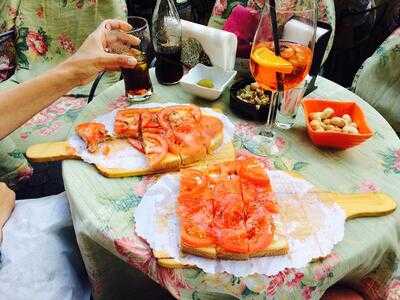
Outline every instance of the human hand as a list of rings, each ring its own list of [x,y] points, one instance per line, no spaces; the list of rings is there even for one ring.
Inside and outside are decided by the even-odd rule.
[[[16,197],[14,191],[8,188],[6,184],[1,182],[0,183],[0,244],[2,240],[2,229],[12,212],[15,206],[15,199]]]
[[[140,40],[132,35],[125,33],[132,29],[131,25],[123,21],[117,20],[104,20],[94,32],[90,34],[75,54],[60,65],[60,67],[71,71],[73,76],[70,80],[75,80],[77,85],[83,85],[88,83],[94,79],[97,75],[99,73],[103,71],[114,71],[119,70],[122,68],[134,68],[137,62],[134,57],[122,54],[112,54],[107,52],[110,47],[113,43],[120,42],[132,46],[137,46],[140,42]]]

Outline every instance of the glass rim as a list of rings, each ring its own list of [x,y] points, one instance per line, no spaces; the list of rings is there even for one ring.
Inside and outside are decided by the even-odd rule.
[[[129,16],[127,17],[128,23],[132,26],[132,30],[128,31],[131,32],[136,32],[144,30],[145,28],[149,26],[149,25],[146,19],[142,17],[138,16]],[[132,24],[129,23],[129,19],[138,19],[144,21],[144,25],[141,25],[143,26],[137,28],[133,28]]]

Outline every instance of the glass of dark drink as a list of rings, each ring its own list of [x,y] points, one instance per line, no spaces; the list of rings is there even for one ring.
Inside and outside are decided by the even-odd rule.
[[[138,102],[146,100],[151,97],[153,91],[149,73],[149,63],[147,54],[150,44],[150,32],[147,20],[141,17],[133,16],[128,17],[128,22],[132,27],[131,34],[137,37],[141,40],[140,44],[136,48],[130,47],[126,47],[124,50],[125,54],[132,55],[137,61],[137,66],[133,69],[123,69],[122,72],[125,84],[126,95],[131,102]]]
[[[155,71],[158,82],[165,85],[177,84],[183,75],[183,66],[181,63],[182,35],[181,21],[173,0],[158,0],[153,15],[152,22],[153,44],[156,56]]]

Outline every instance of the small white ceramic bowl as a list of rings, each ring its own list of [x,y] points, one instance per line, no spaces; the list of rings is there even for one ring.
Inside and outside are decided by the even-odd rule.
[[[237,73],[235,70],[226,71],[219,67],[209,67],[202,64],[198,64],[180,79],[180,83],[183,89],[189,93],[205,99],[211,100],[215,100],[219,98],[223,92],[227,87],[234,79]],[[203,79],[207,79],[212,80],[214,84],[214,88],[208,88],[200,86],[196,83]]]

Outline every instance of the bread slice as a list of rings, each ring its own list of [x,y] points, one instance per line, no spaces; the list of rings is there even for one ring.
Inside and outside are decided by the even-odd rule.
[[[255,253],[250,254],[250,257],[256,257],[273,256],[277,256],[286,255],[289,251],[289,246],[288,242],[286,238],[278,234],[275,234],[272,242],[266,249]]]
[[[236,253],[223,251],[225,250],[220,247],[217,247],[217,257],[221,259],[234,260],[247,260],[249,259],[249,255],[246,253]]]
[[[214,247],[194,248],[187,245],[185,245],[181,240],[180,247],[180,248],[183,253],[191,254],[197,256],[213,259],[216,259],[217,257],[217,251],[215,247]]]

